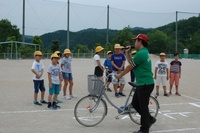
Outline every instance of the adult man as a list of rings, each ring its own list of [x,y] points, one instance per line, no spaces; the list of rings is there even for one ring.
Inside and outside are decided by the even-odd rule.
[[[124,55],[124,54],[121,53],[121,48],[122,48],[120,44],[115,44],[114,49],[115,47],[115,52],[116,53],[112,54],[111,58],[112,70],[114,74],[118,74],[123,72],[124,71],[124,67],[126,59]],[[126,78],[122,77],[120,78],[119,79],[119,83],[118,82],[118,80],[114,79],[112,79],[113,86],[115,94],[115,97],[125,96],[122,91],[123,91],[123,90],[125,83],[125,79]],[[118,93],[117,90],[118,84],[120,84],[120,89]]]
[[[148,103],[149,105],[149,99],[150,95],[154,88],[154,82],[151,64],[151,61],[147,47],[148,45],[148,37],[144,34],[140,34],[136,37],[132,39],[135,40],[135,49],[137,50],[137,54],[135,55],[133,60],[132,60],[130,55],[129,54],[130,48],[126,50],[126,56],[129,63],[130,63],[122,73],[117,75],[118,76],[115,77],[120,78],[126,74],[133,69],[135,74],[136,79],[136,83],[137,87],[132,100],[132,105],[135,109],[141,116],[141,126],[139,131],[133,132],[136,133],[149,133],[149,129],[152,124],[155,123],[156,119],[151,116],[149,112]]]

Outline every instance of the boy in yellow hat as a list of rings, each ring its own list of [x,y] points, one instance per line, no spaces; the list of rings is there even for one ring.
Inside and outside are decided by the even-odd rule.
[[[56,109],[61,107],[56,104],[57,97],[60,91],[60,89],[62,86],[62,80],[61,67],[57,63],[59,59],[59,56],[57,54],[53,54],[52,53],[51,58],[52,63],[49,65],[48,69],[47,73],[48,72],[49,89],[48,104],[48,106],[47,107],[51,109]],[[52,99],[52,95],[53,97],[53,103],[51,103]]]
[[[112,70],[114,74],[119,74],[123,72],[124,71],[124,67],[126,59],[124,54],[121,53],[121,48],[122,48],[120,44],[115,44],[114,49],[115,47],[115,52],[116,53],[112,54],[111,58]],[[112,82],[115,93],[115,97],[125,96],[127,95],[123,94],[123,92],[124,86],[126,82],[124,77],[122,77],[119,79],[119,83],[118,82],[118,79],[112,79]],[[118,93],[117,90],[118,84],[120,84],[120,88]]]
[[[31,70],[34,75],[33,77],[34,87],[34,100],[33,104],[36,105],[42,106],[40,105],[44,104],[48,104],[47,103],[44,99],[45,91],[44,80],[43,76],[44,70],[44,66],[42,60],[41,62],[42,56],[42,52],[40,51],[35,51],[34,54],[35,60],[32,65]],[[37,99],[39,90],[41,91],[41,99],[39,103]]]
[[[159,87],[161,82],[163,87],[164,92],[164,96],[168,96],[167,92],[166,91],[166,83],[169,78],[169,65],[167,61],[165,61],[165,53],[160,53],[160,60],[156,62],[155,67],[154,79],[156,80],[156,97],[159,96]]]
[[[78,96],[73,95],[72,91],[73,87],[73,79],[71,65],[72,60],[71,55],[70,57],[71,51],[69,49],[65,49],[64,52],[64,56],[61,63],[62,73],[62,74],[64,81],[63,92],[63,96],[66,100],[70,100],[71,98],[75,98]],[[69,97],[66,93],[68,85],[69,82]]]
[[[93,56],[95,66],[94,75],[95,75],[100,78],[103,79],[103,76],[102,78],[104,70],[104,69],[102,65],[101,66],[100,55],[103,53],[101,52],[105,49],[101,46],[97,46],[95,50],[96,54],[95,52],[94,58]]]
[[[106,76],[107,76],[109,75],[108,74],[112,73],[112,66],[111,61],[111,57],[113,53],[112,51],[108,51],[107,54],[107,58],[104,62],[104,67],[106,70]],[[106,85],[107,91],[112,92],[112,91],[109,87],[110,83],[112,80],[112,76],[111,76],[107,77],[108,78],[107,81]]]
[[[59,57],[57,63],[57,64],[61,64],[59,62],[60,58],[61,60],[62,54],[60,51],[55,51],[54,54],[57,54]],[[63,103],[63,101],[62,101],[58,99],[57,98],[56,103]],[[63,78],[60,80],[63,81]]]

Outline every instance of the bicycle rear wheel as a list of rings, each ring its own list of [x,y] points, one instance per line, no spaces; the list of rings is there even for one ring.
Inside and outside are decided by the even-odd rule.
[[[151,116],[155,118],[156,118],[159,110],[159,104],[156,98],[152,96],[150,96],[149,103],[149,111]],[[141,124],[140,121],[141,117],[140,114],[135,111],[134,113],[133,111],[129,113],[129,116],[131,120],[135,123],[139,125]],[[129,110],[133,109],[130,103],[129,108]]]
[[[104,118],[107,113],[107,106],[104,100],[102,99],[100,100],[98,106],[94,108],[96,105],[98,101],[98,97],[96,96],[86,96],[79,100],[75,107],[74,111],[74,115],[77,121],[82,125],[87,127],[91,127],[96,125],[100,123]]]

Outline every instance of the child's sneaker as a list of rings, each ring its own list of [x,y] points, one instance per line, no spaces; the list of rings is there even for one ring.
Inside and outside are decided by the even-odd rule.
[[[57,105],[57,104],[53,106],[55,106],[58,110],[59,109],[62,107]]]
[[[48,104],[49,103],[44,100],[40,100],[40,103],[44,104]]]
[[[63,103],[63,101],[57,99],[56,101],[57,105],[59,103]]]
[[[168,97],[169,95],[167,93],[163,93],[165,94],[163,95]]]
[[[180,96],[181,96],[181,94],[177,92],[176,91],[175,95]]]
[[[70,100],[72,98],[69,96],[65,96],[66,101],[67,100]]]
[[[37,101],[34,101],[33,104],[36,105],[42,106],[42,104]]]
[[[75,95],[71,95],[68,97],[73,98],[77,98],[77,96]]]
[[[127,96],[121,92],[117,93],[121,96],[125,96],[123,97]]]
[[[107,88],[108,93],[109,92],[111,92],[113,91],[109,88]]]
[[[58,108],[54,105],[50,106],[47,107],[50,109],[56,110]]]
[[[115,93],[115,97],[118,98],[121,96],[117,93]]]

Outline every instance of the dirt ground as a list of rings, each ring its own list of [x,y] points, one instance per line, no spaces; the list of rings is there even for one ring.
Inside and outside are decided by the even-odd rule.
[[[0,133],[56,133],[54,132],[63,133],[76,133],[80,132],[85,133],[126,133],[130,133],[139,129],[139,126],[135,124],[126,116],[121,116],[119,120],[116,120],[117,111],[108,104],[108,114],[105,118],[99,125],[90,128],[81,126],[74,118],[73,110],[75,105],[79,99],[88,94],[87,87],[87,74],[93,74],[94,63],[92,59],[73,59],[72,66],[74,81],[73,93],[79,97],[75,99],[67,100],[62,99],[62,90],[59,99],[64,101],[60,105],[62,108],[55,111],[49,110],[46,105],[40,107],[32,105],[33,99],[33,85],[31,67],[33,60],[0,60],[0,83],[1,87],[0,92]],[[169,97],[164,97],[163,95],[162,87],[160,87],[160,96],[158,98],[161,108],[158,115],[156,123],[151,127],[150,132],[153,133],[175,133],[179,132],[184,133],[199,133],[200,129],[199,125],[200,121],[200,95],[199,91],[200,87],[200,60],[185,59],[181,59],[182,64],[182,76],[180,80],[180,88],[181,97],[173,95]],[[48,83],[46,70],[51,61],[44,58],[43,62],[45,66],[45,74],[44,72],[46,91],[45,100],[47,100],[48,92]],[[115,98],[113,92],[108,92],[107,94],[113,102],[120,106],[125,102],[125,98]],[[128,94],[131,88],[127,83],[125,86],[124,93]],[[158,58],[154,56],[152,60],[153,62],[153,68]],[[127,81],[131,80],[129,74],[125,76]],[[169,62],[173,59],[166,59]],[[166,89],[169,89],[168,84]]]

